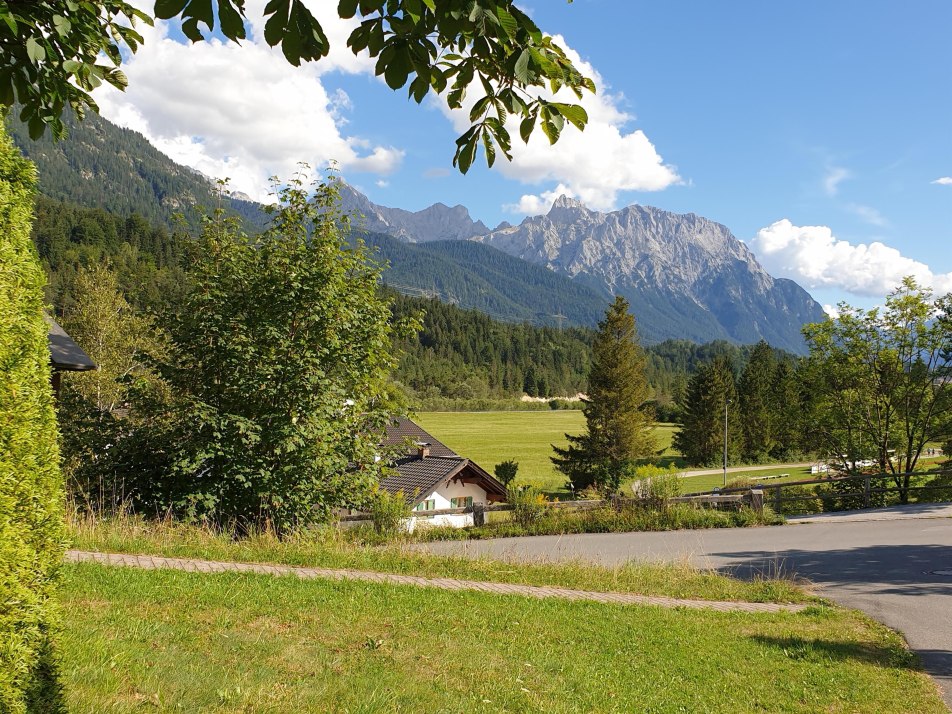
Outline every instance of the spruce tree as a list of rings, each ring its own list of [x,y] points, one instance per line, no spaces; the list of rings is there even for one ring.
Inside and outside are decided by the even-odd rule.
[[[649,402],[651,396],[645,373],[646,358],[639,344],[634,318],[629,312],[629,303],[619,295],[609,308],[593,341],[592,360],[588,383],[588,394],[582,410],[586,420],[586,433],[577,436],[566,435],[570,444],[565,448],[553,447],[556,455],[551,458],[556,467],[569,478],[576,490],[593,486],[602,490],[615,490],[624,474],[634,460],[653,455],[656,447],[653,432],[654,414]]]
[[[689,381],[686,391],[680,404],[681,418],[680,430],[674,436],[673,445],[689,463],[699,465],[719,465],[723,457],[725,434],[725,400],[727,400],[727,435],[728,461],[735,461],[740,454],[742,437],[733,368],[726,357],[717,357],[714,361],[699,368]]]
[[[781,360],[777,364],[771,389],[771,399],[774,427],[774,446],[771,453],[772,457],[778,459],[792,458],[802,452],[802,411],[803,407],[799,381],[796,371],[789,361]]]
[[[773,407],[772,391],[776,362],[772,348],[762,339],[754,348],[740,379],[739,388],[739,397],[743,422],[744,444],[743,452],[745,460],[749,462],[762,462],[767,460],[775,447],[776,441],[774,436],[775,422]]]

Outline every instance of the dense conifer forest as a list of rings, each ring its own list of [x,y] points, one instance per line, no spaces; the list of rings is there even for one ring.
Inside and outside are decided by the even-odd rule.
[[[586,327],[536,325],[524,308],[504,310],[496,303],[487,304],[485,312],[461,308],[438,299],[400,294],[385,285],[381,289],[393,291],[395,319],[422,314],[422,328],[416,337],[400,344],[402,355],[394,377],[417,405],[449,400],[511,399],[526,394],[533,397],[571,397],[586,390],[593,330]],[[143,313],[157,310],[178,297],[184,280],[178,263],[190,239],[186,230],[170,230],[162,221],[154,223],[136,212],[124,217],[100,208],[87,208],[40,196],[32,235],[49,276],[48,299],[60,314],[70,311],[74,281],[79,267],[107,262],[116,274],[119,285],[129,303]],[[722,355],[740,372],[746,363],[752,347],[720,341],[699,345],[683,340],[673,340],[646,347],[647,373],[661,420],[673,420],[676,399],[698,367]],[[514,286],[521,285],[526,294],[534,292],[543,300],[553,298],[544,276],[506,272],[512,266],[491,262],[485,266],[486,282],[521,299]],[[434,244],[431,250],[415,250],[421,271],[442,259],[440,254],[457,254],[464,258],[471,247]],[[368,242],[388,248],[377,253],[384,260],[388,251],[410,252],[423,246],[407,246],[385,236],[377,236]],[[581,308],[591,313],[596,306],[583,300]]]

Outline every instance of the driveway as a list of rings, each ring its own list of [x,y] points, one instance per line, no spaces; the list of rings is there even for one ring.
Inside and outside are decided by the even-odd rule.
[[[801,524],[762,528],[534,537],[429,544],[428,550],[439,553],[498,557],[533,561],[583,559],[613,566],[628,561],[687,561],[694,565],[744,577],[781,574],[798,576],[813,581],[819,594],[845,606],[858,609],[904,634],[911,648],[920,655],[925,670],[939,682],[947,705],[952,709],[952,521],[949,508],[936,508],[918,514],[917,518],[892,518],[889,513],[879,513],[869,520],[857,521],[852,513],[850,518],[829,518]]]

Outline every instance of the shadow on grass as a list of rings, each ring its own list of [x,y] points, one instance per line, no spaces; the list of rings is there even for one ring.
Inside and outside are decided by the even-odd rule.
[[[825,661],[830,660],[859,662],[887,668],[903,668],[921,672],[918,658],[912,652],[896,647],[892,647],[870,642],[846,642],[830,640],[795,637],[778,637],[763,635],[755,635],[750,638],[763,645],[778,649],[789,659],[807,661]]]
[[[26,711],[30,714],[64,714],[68,711],[65,702],[64,689],[61,681],[58,662],[49,638],[43,644],[37,664],[34,669],[31,683],[26,692]]]

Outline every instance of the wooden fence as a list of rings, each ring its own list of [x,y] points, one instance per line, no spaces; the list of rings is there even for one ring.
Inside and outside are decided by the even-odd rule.
[[[868,508],[872,505],[873,495],[906,492],[907,496],[912,493],[939,490],[952,491],[952,485],[934,485],[912,486],[912,479],[931,478],[952,474],[952,469],[939,469],[930,471],[893,474],[888,473],[868,474],[828,477],[769,484],[756,484],[754,488],[766,492],[766,499],[776,513],[781,513],[784,504],[789,503],[821,500],[825,498],[855,498],[862,504],[860,508]],[[857,489],[855,493],[838,493],[818,494],[814,488],[819,485],[829,485],[845,482],[862,482],[862,490]],[[688,494],[686,498],[748,492],[752,487],[746,486],[741,488],[726,488],[713,491]],[[812,493],[805,495],[784,495],[783,490],[792,487],[814,487]],[[902,487],[896,484],[896,479],[904,479],[907,475],[910,479],[910,486]],[[875,481],[887,480],[887,487],[873,486]]]
[[[667,503],[691,503],[702,506],[727,506],[736,507],[747,506],[762,514],[764,503],[764,492],[760,489],[746,489],[744,493],[710,493],[686,495],[667,499]],[[484,525],[486,521],[486,514],[492,512],[505,512],[514,510],[516,506],[506,503],[488,505],[478,504],[468,507],[430,510],[410,511],[409,518],[428,518],[436,516],[473,514],[475,525]],[[608,507],[620,509],[626,506],[642,505],[646,502],[641,499],[619,497],[605,500],[577,500],[545,502],[544,506],[549,509],[556,510],[582,511]],[[340,523],[368,522],[373,519],[369,514],[362,513],[339,517]]]

